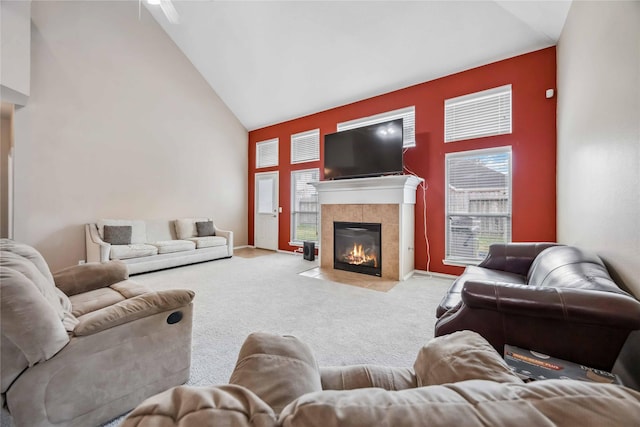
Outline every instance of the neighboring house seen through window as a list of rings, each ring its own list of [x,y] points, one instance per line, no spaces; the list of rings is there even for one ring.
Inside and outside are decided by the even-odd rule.
[[[512,203],[511,186],[511,147],[500,147],[498,148],[452,153],[446,155],[446,262],[457,264],[476,264],[486,256],[490,243],[506,243],[511,241],[511,207]]]
[[[305,241],[311,241],[318,242],[318,236],[320,216],[317,189],[313,186],[307,183],[319,180],[319,168],[295,171],[291,172],[291,193],[292,197],[291,206],[291,242],[295,244],[301,244]]]

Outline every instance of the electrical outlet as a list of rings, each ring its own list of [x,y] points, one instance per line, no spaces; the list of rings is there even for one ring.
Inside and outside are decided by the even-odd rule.
[[[78,265],[82,265],[86,263],[86,261],[84,260],[79,260],[78,263]]]

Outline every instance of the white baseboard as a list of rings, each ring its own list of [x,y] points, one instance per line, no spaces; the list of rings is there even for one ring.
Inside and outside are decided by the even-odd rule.
[[[456,275],[452,275],[443,273],[433,272],[422,270],[415,269],[413,273],[416,275],[427,276],[431,276],[439,278],[448,279],[455,279],[460,277]]]
[[[255,246],[249,245],[243,245],[239,246],[234,246],[234,250],[236,249],[251,248],[255,248]]]

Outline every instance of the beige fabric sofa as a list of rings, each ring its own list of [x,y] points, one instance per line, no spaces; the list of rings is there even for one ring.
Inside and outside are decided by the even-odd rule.
[[[0,376],[1,396],[16,426],[95,426],[128,411],[149,396],[185,382],[189,376],[191,356],[192,314],[193,292],[188,290],[171,290],[154,292],[142,285],[129,280],[126,266],[122,262],[92,263],[68,268],[52,274],[42,256],[33,247],[5,239],[0,239],[0,311],[1,315]]]
[[[88,262],[105,262],[111,260],[118,259],[127,264],[130,274],[135,274],[223,258],[233,257],[233,247],[234,243],[232,231],[220,229],[214,226],[215,236],[197,237],[196,222],[212,220],[208,218],[183,218],[174,220],[139,220],[101,219],[97,223],[85,224],[86,252]],[[126,245],[112,245],[104,240],[104,225],[128,226],[132,228],[131,243]]]
[[[244,343],[228,385],[205,387],[176,387],[146,400],[127,416],[121,427],[215,427],[225,425],[263,427],[359,427],[386,426],[400,427],[501,426],[636,426],[640,416],[640,393],[622,386],[567,380],[545,380],[526,384],[514,375],[491,345],[475,332],[463,331],[433,339],[420,350],[413,368],[395,368],[367,365],[319,368],[310,348],[295,338],[259,333],[250,335]]]

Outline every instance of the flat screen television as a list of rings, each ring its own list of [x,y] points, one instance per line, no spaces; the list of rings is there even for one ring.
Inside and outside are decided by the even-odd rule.
[[[403,173],[403,133],[402,118],[390,121],[325,135],[324,140],[324,179],[328,180],[377,176]]]

